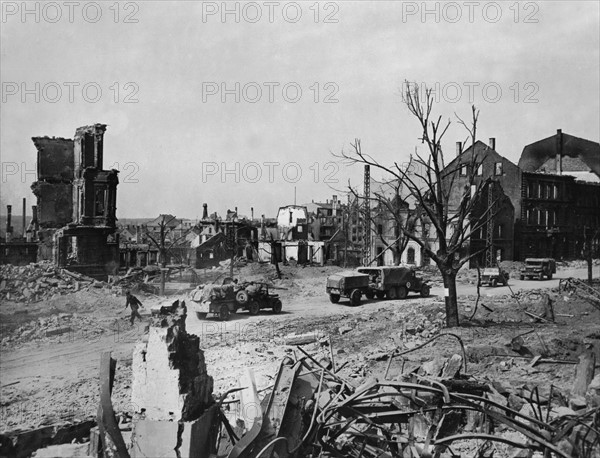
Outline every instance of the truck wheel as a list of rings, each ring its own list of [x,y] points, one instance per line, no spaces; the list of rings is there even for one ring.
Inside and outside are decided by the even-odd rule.
[[[361,291],[357,289],[356,289],[352,291],[350,298],[350,302],[351,306],[356,306],[360,305],[361,297]]]
[[[272,311],[276,314],[280,313],[282,310],[282,304],[281,300],[277,300],[273,306]]]
[[[228,321],[230,316],[230,314],[228,306],[225,304],[224,304],[220,307],[219,312],[219,317],[221,321]]]
[[[375,294],[378,299],[384,299],[386,294],[384,291],[377,291]]]
[[[329,294],[330,302],[335,304],[339,302],[340,298],[340,295],[336,294]]]
[[[368,299],[372,300],[375,296],[375,293],[372,291],[370,290],[366,292],[365,295],[367,298]]]
[[[250,315],[256,315],[258,314],[260,310],[260,306],[258,302],[254,300],[253,300],[249,302],[248,307],[248,308]]]
[[[397,295],[399,299],[405,299],[408,295],[408,290],[405,286],[401,286],[397,288]]]
[[[206,319],[207,313],[200,312],[196,312],[196,315],[198,319],[202,320]]]
[[[519,276],[520,280],[524,280],[525,279],[524,275],[521,275]]]
[[[429,297],[430,293],[430,286],[425,284],[421,287],[421,289],[420,293],[421,297]]]
[[[395,288],[391,288],[387,291],[386,296],[387,294],[387,299],[393,300],[397,299],[397,292]]]
[[[497,279],[495,278],[490,281],[490,286],[495,287],[497,286]]]
[[[248,294],[245,290],[241,290],[237,292],[235,298],[237,303],[238,302],[240,304],[245,304],[248,302],[249,296],[248,298]]]

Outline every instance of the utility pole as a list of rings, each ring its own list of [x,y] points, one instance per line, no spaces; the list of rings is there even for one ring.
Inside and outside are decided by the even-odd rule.
[[[366,164],[364,167],[364,222],[363,220],[364,227],[363,250],[363,265],[368,266],[370,263],[371,227],[370,202],[370,165]]]
[[[493,212],[492,208],[493,204],[493,183],[494,182],[490,181],[487,186],[488,200],[488,207],[490,214],[486,227],[486,250],[485,267],[494,267],[494,258],[493,235],[493,228],[494,224],[493,219]]]

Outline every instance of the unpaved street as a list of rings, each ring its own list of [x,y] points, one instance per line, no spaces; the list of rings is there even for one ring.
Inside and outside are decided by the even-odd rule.
[[[248,365],[256,371],[258,387],[265,388],[271,383],[279,361],[285,353],[284,338],[290,334],[312,332],[332,335],[334,347],[347,350],[338,356],[350,362],[356,375],[367,369],[364,353],[388,351],[403,342],[399,334],[414,325],[423,338],[432,335],[443,323],[443,289],[437,279],[433,283],[432,296],[427,298],[411,295],[405,301],[365,300],[359,307],[350,307],[344,299],[338,304],[331,304],[324,290],[324,280],[331,268],[306,268],[288,272],[285,279],[277,282],[284,306],[281,315],[266,310],[254,317],[245,312],[234,314],[229,322],[222,322],[213,316],[201,321],[192,312],[187,315],[187,332],[198,334],[217,392],[236,385],[238,376]],[[119,362],[113,399],[117,409],[130,410],[130,363],[133,346],[144,335],[145,321],[129,327],[128,312],[123,308],[124,298],[111,296],[103,311],[100,300],[88,313],[91,321],[97,320],[103,332],[95,335],[78,328],[60,337],[23,340],[3,344],[0,365],[2,430],[32,427],[62,418],[86,417],[95,415],[97,404],[99,360],[101,352],[110,351]],[[482,300],[490,302],[500,299],[502,304],[511,304],[508,311],[497,305],[497,316],[487,313],[486,320],[505,322],[524,321],[523,326],[503,327],[471,334],[463,333],[467,342],[473,344],[479,337],[482,344],[500,341],[531,328],[526,318],[507,296],[511,293],[507,287],[481,287]],[[560,279],[572,276],[585,277],[588,270],[581,268],[559,270],[552,281],[523,281],[511,279],[510,286],[514,293],[556,287]],[[463,279],[459,286],[459,301],[463,313],[469,316],[476,287]],[[574,319],[563,318],[547,330],[552,333],[563,332],[565,323],[573,324]],[[143,313],[147,316],[151,307],[161,302],[157,297],[142,298],[145,306]],[[582,323],[583,328],[573,331],[574,336],[592,332],[595,323]],[[348,335],[341,336],[340,328],[353,329]],[[169,297],[164,303],[187,296]],[[596,312],[585,308],[586,317]],[[569,368],[557,368],[562,372]]]

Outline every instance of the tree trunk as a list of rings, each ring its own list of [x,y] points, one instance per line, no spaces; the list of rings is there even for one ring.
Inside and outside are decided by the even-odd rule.
[[[449,269],[442,269],[442,274],[444,286],[446,316],[446,323],[447,327],[458,327],[459,325],[458,305],[457,300],[456,277],[456,271]]]
[[[163,296],[165,295],[165,284],[166,280],[165,275],[165,271],[167,264],[167,254],[168,254],[167,250],[163,247],[159,253],[160,253],[160,266],[161,270],[160,275],[160,295]]]
[[[588,284],[592,286],[593,280],[593,273],[592,269],[593,265],[592,251],[591,246],[591,239],[590,241],[590,245],[588,245],[587,257],[588,277]]]

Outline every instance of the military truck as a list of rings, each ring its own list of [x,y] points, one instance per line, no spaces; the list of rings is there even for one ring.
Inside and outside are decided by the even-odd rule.
[[[542,280],[545,276],[548,280],[552,279],[553,273],[556,273],[556,263],[554,259],[550,258],[527,258],[525,261],[525,265],[520,272],[520,279],[524,280],[525,278]]]
[[[509,273],[500,267],[491,267],[485,268],[481,276],[481,284],[486,284],[495,288],[499,283],[508,286]]]
[[[231,313],[236,313],[240,309],[247,310],[251,315],[255,315],[259,313],[261,309],[269,308],[275,313],[280,313],[282,309],[282,303],[278,294],[272,294],[269,290],[269,285],[264,282],[244,282],[240,284],[234,283],[226,279],[221,286],[217,285],[207,285],[203,288],[199,298],[194,297],[194,309],[199,319],[205,319],[209,313],[217,316],[223,321],[229,320]]]
[[[428,297],[430,294],[430,286],[421,278],[417,277],[414,268],[395,266],[380,266],[378,267],[362,267],[357,269],[358,272],[369,276],[369,291],[365,295],[369,298],[377,297],[379,299],[405,299],[410,291],[419,293],[423,297]]]
[[[282,309],[282,302],[280,299],[278,294],[274,294],[270,292],[268,283],[264,282],[251,282],[237,292],[235,297],[236,302],[244,306],[252,316],[258,314],[261,309],[269,308],[275,313],[280,313]]]
[[[332,303],[339,303],[341,296],[349,298],[351,306],[356,306],[360,304],[363,294],[369,297],[370,292],[369,279],[369,275],[355,271],[347,271],[331,275],[327,278],[326,291]]]

